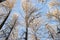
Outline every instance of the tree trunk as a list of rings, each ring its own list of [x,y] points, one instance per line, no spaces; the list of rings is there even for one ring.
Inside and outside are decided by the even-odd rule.
[[[28,18],[27,14],[25,18],[26,26],[26,31],[25,40],[28,40],[28,27],[29,27],[28,22]]]

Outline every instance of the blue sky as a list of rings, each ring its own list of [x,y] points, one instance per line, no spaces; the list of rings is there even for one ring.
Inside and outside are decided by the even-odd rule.
[[[19,22],[25,22],[23,17],[25,17],[25,13],[21,5],[21,0],[17,0],[17,1],[14,6],[11,13],[11,16],[13,13],[17,13],[19,15]],[[42,4],[37,2],[37,0],[33,0],[32,3],[35,4],[35,7],[38,7],[38,8],[44,7],[41,10],[38,10],[42,12],[41,14],[43,19],[48,21],[46,18],[46,16],[45,16],[49,9],[49,7],[48,7],[48,0],[47,0],[47,3],[46,4]],[[37,31],[42,34],[40,35],[39,36],[41,36],[42,38],[40,40],[45,40],[46,38],[43,38],[42,36],[48,37],[49,34],[45,32],[48,32],[47,29],[46,29],[44,24],[40,27],[40,29]],[[19,33],[18,33],[19,34],[19,38],[21,34],[25,31],[25,26],[22,26],[20,25],[18,26],[19,27],[19,31],[18,31]],[[55,24],[57,22],[53,20],[52,21],[49,21],[51,24]],[[40,29],[42,29],[41,31]],[[45,35],[44,33],[46,33]],[[22,17],[22,16],[24,16]],[[40,30],[40,31],[39,30]],[[37,36],[38,36],[38,35]]]

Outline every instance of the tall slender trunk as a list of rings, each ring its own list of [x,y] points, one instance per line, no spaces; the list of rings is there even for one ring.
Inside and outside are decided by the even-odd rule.
[[[25,40],[28,40],[28,27],[26,27],[26,36]]]
[[[17,19],[16,19],[11,29],[9,34],[5,40],[8,40],[9,37],[11,32],[13,29],[16,23]]]
[[[29,27],[28,23],[28,19],[27,14],[25,18],[26,26],[26,31],[25,40],[28,40],[28,27]]]
[[[2,28],[5,22],[10,14],[11,11],[10,11],[7,16],[4,20],[0,26],[0,30]]]

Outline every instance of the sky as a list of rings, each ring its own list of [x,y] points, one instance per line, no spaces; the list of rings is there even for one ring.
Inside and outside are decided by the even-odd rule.
[[[55,25],[56,23],[56,21],[54,20],[49,20],[51,21],[47,20],[46,16],[45,16],[49,9],[48,4],[48,2],[49,0],[46,1],[46,4],[38,3],[37,0],[31,0],[31,2],[36,6],[34,7],[43,8],[37,12],[41,12],[39,11],[43,12],[41,14],[44,21],[45,19],[46,23],[47,21],[51,24]],[[19,16],[18,20],[19,18],[19,22],[25,23],[23,22],[25,22],[24,17],[25,17],[25,13],[21,5],[22,5],[21,0],[17,0],[14,6],[10,15],[14,14],[12,13],[17,13]],[[43,23],[37,32],[41,34],[37,34],[38,37],[42,37],[41,38],[40,40],[46,40],[46,38],[50,35],[47,33],[48,31],[46,28],[44,23]],[[22,35],[24,32],[25,30],[26,32],[25,27],[26,29],[25,24],[22,24],[25,26],[18,25],[18,30],[19,28],[18,33],[18,37],[22,37],[19,35]],[[33,30],[29,29],[29,33],[30,32]],[[27,40],[32,40],[30,38]],[[50,40],[51,40],[51,39],[50,38]]]

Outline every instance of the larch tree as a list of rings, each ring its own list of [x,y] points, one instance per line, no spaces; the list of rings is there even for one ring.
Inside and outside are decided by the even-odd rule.
[[[16,1],[17,0],[7,0],[5,1],[0,3],[0,40],[9,40],[11,34],[9,33],[14,32],[11,30],[15,30],[13,29],[16,23],[18,17],[17,13],[12,13],[12,14],[11,16],[11,11]],[[16,35],[16,37],[17,37],[17,36]],[[12,38],[11,37],[11,39],[12,39]]]
[[[1,2],[3,3],[0,3],[0,29],[1,29],[8,17],[10,13],[10,9],[6,6],[5,5],[4,6],[5,2]]]
[[[0,30],[9,16],[12,9],[16,1],[17,0],[5,0],[5,1],[0,3]]]
[[[25,1],[22,4],[23,9],[26,15],[25,15],[25,23],[26,23],[26,34],[25,34],[25,40],[28,40],[28,28],[31,27],[33,28],[35,26],[35,27],[38,27],[40,25],[40,20],[39,20],[40,18],[39,17],[41,17],[40,12],[39,13],[34,13],[41,9],[40,9],[32,5],[32,3],[30,3],[29,1]],[[34,40],[39,40],[37,39],[36,34],[33,35],[32,37],[35,38]],[[35,30],[38,30],[36,29],[34,30],[36,32]],[[31,40],[33,40],[32,38]],[[33,26],[33,25],[35,25]],[[38,20],[38,21],[37,21]]]
[[[59,38],[58,38],[59,32],[60,32],[59,30],[60,30],[60,10],[59,7],[60,7],[60,3],[59,3],[60,1],[59,0],[53,0],[49,2],[49,10],[47,14],[47,17],[51,20],[51,19],[53,19],[59,23],[55,26],[56,28],[55,29],[54,28],[52,28],[53,26],[52,27],[49,25],[49,23],[47,25],[48,30],[50,30],[51,33],[54,39],[54,40],[58,40]],[[53,30],[57,32],[52,32]],[[54,34],[57,34],[54,36]],[[56,30],[56,29],[58,29]],[[52,10],[51,10],[52,9]],[[51,29],[50,28],[51,28]],[[51,30],[52,30],[52,31]]]
[[[14,14],[9,16],[12,17],[7,19],[7,20],[3,26],[0,31],[0,39],[3,40],[8,40],[9,37],[11,32],[14,27],[18,17],[18,15],[14,13]],[[8,20],[9,20],[9,21],[8,22]]]
[[[7,40],[17,40],[18,38],[18,27],[16,27],[20,24],[19,23],[16,19],[16,22],[9,36]],[[17,15],[18,16],[16,13],[15,17]]]

